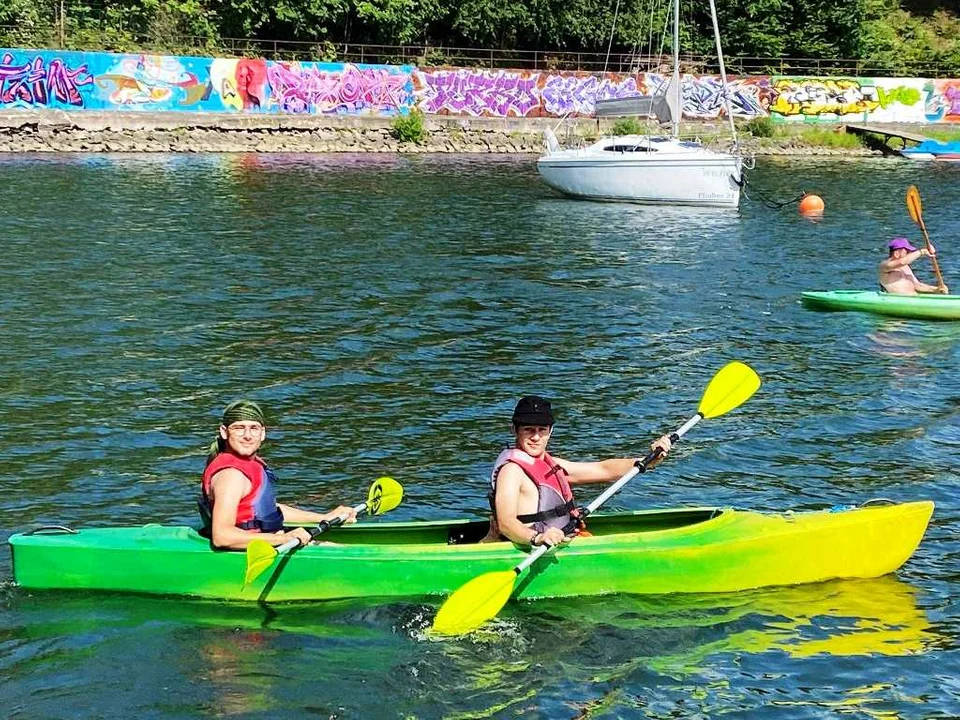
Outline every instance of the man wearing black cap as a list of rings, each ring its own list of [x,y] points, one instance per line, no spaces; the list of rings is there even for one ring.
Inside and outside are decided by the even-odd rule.
[[[512,426],[515,439],[514,446],[503,451],[496,460],[491,476],[490,502],[492,511],[491,527],[485,541],[508,539],[517,543],[536,545],[554,545],[577,533],[582,525],[579,520],[570,485],[613,481],[627,473],[635,463],[636,458],[616,458],[593,462],[574,462],[551,457],[546,450],[555,420],[550,402],[532,394],[520,399],[512,415]],[[665,435],[652,443],[651,450],[661,449],[660,459],[671,449],[670,438]]]

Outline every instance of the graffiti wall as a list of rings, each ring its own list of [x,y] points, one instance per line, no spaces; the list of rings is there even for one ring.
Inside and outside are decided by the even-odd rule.
[[[191,57],[17,50],[0,50],[0,108],[58,108],[62,109],[272,113],[393,115],[407,113],[414,104],[411,67],[330,63],[273,62],[260,59],[222,59]]]
[[[22,108],[363,115],[392,116],[417,108],[428,114],[476,117],[556,117],[593,114],[595,100],[662,92],[670,77],[655,73],[617,74],[438,68],[340,63],[284,62],[263,60],[0,49],[0,110]],[[869,122],[960,123],[960,81],[893,78],[812,78],[769,76],[746,76],[730,80],[731,112],[739,118],[769,117],[778,122]],[[724,115],[722,86],[718,77],[685,75],[682,82],[682,107],[686,119],[715,119]]]

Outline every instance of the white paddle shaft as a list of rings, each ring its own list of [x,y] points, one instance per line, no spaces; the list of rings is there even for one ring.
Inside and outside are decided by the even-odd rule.
[[[653,454],[638,462],[625,474],[590,503],[587,507],[587,514],[592,513],[639,473],[645,472],[647,463],[653,459]],[[702,419],[703,415],[697,413],[670,436],[671,442],[675,443]]]

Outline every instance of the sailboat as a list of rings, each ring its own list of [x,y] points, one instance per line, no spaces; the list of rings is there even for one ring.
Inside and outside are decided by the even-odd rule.
[[[698,142],[680,139],[679,132],[682,110],[679,62],[679,0],[672,2],[673,16],[673,74],[664,94],[595,101],[596,117],[655,116],[662,123],[670,122],[670,136],[625,135],[605,137],[584,148],[562,149],[553,130],[546,130],[547,152],[538,159],[537,169],[546,184],[568,196],[599,200],[737,208],[743,179],[744,158],[740,152],[731,110],[715,4],[714,0],[709,0],[722,84],[724,105],[733,139],[732,152],[710,150]]]

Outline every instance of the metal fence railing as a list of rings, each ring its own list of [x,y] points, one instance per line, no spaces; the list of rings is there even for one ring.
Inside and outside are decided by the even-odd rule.
[[[509,50],[418,45],[385,45],[240,38],[221,38],[215,41],[199,36],[173,35],[160,42],[146,38],[129,41],[115,47],[103,47],[101,38],[77,32],[62,32],[51,26],[46,47],[50,49],[127,52],[147,52],[188,55],[251,56],[284,61],[315,61],[414,65],[422,67],[462,67],[540,71],[565,71],[622,73],[643,72],[669,72],[671,58],[666,55],[539,50]],[[935,61],[887,63],[861,59],[775,58],[729,56],[725,58],[728,75],[753,75],[886,77],[952,77],[959,73],[957,69]],[[696,74],[719,74],[716,56],[684,54],[681,58],[681,71]],[[0,25],[0,46],[23,47],[23,34],[19,27]],[[30,37],[46,37],[33,30]]]

